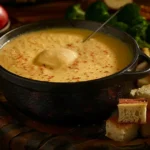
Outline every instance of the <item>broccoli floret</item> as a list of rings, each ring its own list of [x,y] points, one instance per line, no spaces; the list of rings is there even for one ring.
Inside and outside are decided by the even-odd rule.
[[[128,31],[129,34],[134,37],[134,38],[138,36],[138,38],[139,36],[141,40],[146,40],[146,32],[148,27],[148,23],[145,19],[144,17],[140,16],[138,16],[138,17],[132,20],[132,22],[131,26]]]
[[[150,48],[150,44],[146,42],[147,34],[146,35],[147,31],[146,33],[148,26],[148,22],[141,16],[139,16],[133,20],[132,23],[131,27],[128,29],[128,33],[134,38],[135,38],[135,39],[139,45],[140,49],[141,48],[147,47]]]
[[[131,28],[129,28],[128,32],[137,42],[140,48],[144,48],[145,47],[150,48],[150,44],[148,42],[147,44],[146,38],[147,40],[147,36],[148,22],[144,19],[146,18],[140,17],[137,18],[132,21],[132,24]]]
[[[146,38],[146,31],[148,26],[146,23],[145,25],[141,24],[138,24],[134,26],[130,28],[129,28],[128,32],[131,36],[135,37],[138,36],[142,39],[145,40]]]
[[[86,15],[85,16],[86,20],[89,20],[102,22],[106,21],[110,16],[110,14],[109,14],[107,5],[103,2],[101,1],[97,1],[95,2],[90,5],[89,6],[86,11]]]
[[[125,5],[120,11],[117,16],[118,17],[118,21],[124,22],[125,23],[129,25],[133,24],[132,23],[132,19],[133,20],[139,16],[140,16],[140,8],[137,4],[133,3],[132,3]]]
[[[114,16],[108,23],[108,24],[112,25],[117,23],[117,16]],[[110,16],[111,18],[111,15]]]
[[[136,17],[136,18],[132,20],[131,25],[132,23],[132,26],[139,24],[147,25],[147,23],[146,19],[142,16],[140,16]]]
[[[73,5],[69,7],[68,8],[65,15],[65,19],[77,19],[81,20],[85,19],[85,12],[81,9],[81,5],[80,4],[76,4],[74,5]]]
[[[150,44],[143,40],[138,36],[136,36],[135,39],[137,42],[140,48],[146,48],[144,47],[150,48]]]
[[[112,26],[117,28],[123,31],[127,31],[128,29],[128,25],[122,22],[116,22],[112,24]]]

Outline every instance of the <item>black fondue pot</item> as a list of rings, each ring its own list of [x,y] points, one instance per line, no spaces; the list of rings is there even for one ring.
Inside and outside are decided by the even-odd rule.
[[[148,67],[150,64],[150,59],[144,54],[142,52],[133,38],[127,34],[123,32],[109,26],[105,26],[101,31],[102,32],[112,35],[118,38],[127,43],[130,47],[134,57],[131,63],[127,67],[120,71],[107,77],[97,79],[93,80],[73,83],[58,83],[46,82],[38,81],[21,77],[8,71],[0,66],[0,72],[1,88],[4,94],[8,101],[21,111],[33,117],[47,121],[57,123],[87,123],[91,122],[94,123],[99,122],[106,119],[112,112],[116,108],[118,101],[118,97],[125,97],[125,92],[129,92],[130,86],[126,89],[127,83],[131,85],[132,81],[136,79],[144,77],[150,73],[150,67],[143,71],[135,71],[135,68],[138,62],[139,58],[144,60],[148,62]],[[45,21],[22,26],[13,30],[4,35],[0,39],[0,47],[10,40],[19,35],[27,32],[34,31],[47,28],[79,28],[84,29],[95,30],[100,24],[100,23],[85,21]],[[124,56],[119,56],[123,58],[124,60]]]

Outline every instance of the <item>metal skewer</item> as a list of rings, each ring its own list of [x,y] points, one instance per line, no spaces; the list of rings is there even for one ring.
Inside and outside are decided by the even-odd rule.
[[[95,32],[96,33],[101,29],[114,17],[119,13],[121,9],[120,9],[117,11],[108,19],[102,24],[93,32],[87,37],[82,41],[83,43],[90,39],[94,34],[95,36]]]

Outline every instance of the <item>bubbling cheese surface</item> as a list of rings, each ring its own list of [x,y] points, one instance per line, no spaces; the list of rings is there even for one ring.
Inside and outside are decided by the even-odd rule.
[[[131,53],[130,49],[127,44],[116,38],[102,33],[97,33],[95,36],[84,43],[82,43],[83,39],[89,35],[92,32],[88,30],[76,29],[71,29],[45,29],[38,31],[23,34],[13,39],[2,47],[0,51],[0,65],[9,71],[20,76],[36,80],[52,82],[74,82],[91,80],[108,76],[117,72],[121,70],[127,66],[131,61],[133,57]],[[55,51],[56,50],[61,50],[57,54],[57,59],[53,56]],[[66,55],[63,59],[62,64],[60,63],[62,58],[61,55],[63,53]],[[48,64],[53,64],[54,61],[54,66],[49,67]],[[69,62],[67,65],[62,65],[64,63]],[[70,53],[66,51],[64,49],[70,50]],[[41,56],[40,54],[45,54]]]

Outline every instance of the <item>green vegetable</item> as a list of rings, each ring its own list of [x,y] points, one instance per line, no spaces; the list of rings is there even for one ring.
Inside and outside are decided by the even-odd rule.
[[[138,36],[136,37],[135,38],[135,39],[137,42],[140,48],[146,48],[144,47],[150,48],[150,44],[143,40]]]
[[[140,8],[137,4],[133,3],[129,4],[128,4],[124,6],[118,14],[117,17],[118,17],[118,21],[123,22],[129,25],[133,24],[132,23],[132,19],[133,20],[138,17],[140,16]]]
[[[85,20],[90,20],[94,21],[103,22],[107,20],[110,16],[110,14],[109,14],[107,5],[103,2],[101,1],[97,1],[93,3],[87,8],[85,18],[87,19]]]
[[[150,23],[149,25],[145,18],[140,15],[140,8],[137,4],[133,3],[131,3],[126,5],[125,5],[118,14],[118,15],[111,19],[108,24],[109,24],[112,26],[128,33],[136,40],[139,45],[140,48],[144,48],[145,47],[150,48]],[[103,22],[107,20],[111,15],[112,14],[109,14],[107,5],[103,2],[99,0],[97,0],[97,1],[93,3],[87,8],[86,13],[81,9],[80,4],[76,4],[69,7],[66,12],[65,18],[68,19],[83,19],[95,21],[99,22]]]
[[[129,28],[128,33],[134,38],[135,38],[140,47],[141,48],[148,47],[148,49],[150,45],[146,42],[147,33],[148,23],[142,16],[139,16],[133,20],[132,23],[131,27]]]
[[[65,17],[67,19],[77,19],[81,20],[85,19],[85,13],[81,8],[80,4],[76,4],[74,5],[73,5],[69,7],[68,8],[66,12]]]
[[[142,16],[137,16],[136,18],[132,20],[131,25],[132,23],[132,26],[139,24],[147,25],[147,23],[146,19]]]
[[[142,48],[146,47],[150,48],[150,46],[146,41],[146,33],[147,25],[144,26],[143,24],[138,24],[129,29],[128,33],[134,38],[135,38],[135,39],[139,45],[141,49]]]
[[[117,28],[123,31],[127,31],[128,29],[128,25],[122,22],[114,22],[116,23],[112,24],[112,26]]]
[[[108,23],[108,24],[112,25],[117,23],[117,16],[114,16]],[[110,16],[111,18],[111,15]]]
[[[140,23],[142,24],[138,24],[132,27],[128,30],[128,33],[134,37],[139,36],[141,39],[146,40],[146,32],[148,25],[148,23],[144,24]]]

